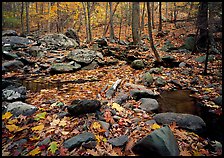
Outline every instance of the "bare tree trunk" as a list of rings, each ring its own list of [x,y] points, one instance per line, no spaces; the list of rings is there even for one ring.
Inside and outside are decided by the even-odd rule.
[[[50,20],[50,14],[51,6],[51,2],[48,2],[48,22],[47,20],[48,24],[48,32],[49,34],[51,29],[50,28],[51,21]]]
[[[154,2],[152,2],[152,28],[155,29],[154,18]]]
[[[37,33],[39,37],[40,28],[40,25],[39,20],[38,18],[37,27]],[[37,15],[39,11],[38,10],[38,2],[36,2],[36,13]]]
[[[175,10],[177,10],[175,1],[174,4],[174,23],[176,28],[177,13],[177,11]]]
[[[88,19],[87,17],[88,21],[88,32],[87,41],[89,44],[92,40],[91,27],[91,21],[90,17],[91,19],[90,14],[90,2],[87,2],[87,15]]]
[[[166,2],[166,23],[168,20],[168,2]]]
[[[24,3],[26,4],[26,31],[28,35],[30,32],[29,19],[29,2]]]
[[[128,21],[128,26],[132,25],[131,24],[131,19],[132,17],[129,11],[128,18],[127,17]],[[128,7],[129,9],[127,10],[131,10],[131,2],[128,2]]]
[[[121,33],[122,25],[123,15],[123,11],[122,6],[120,10],[121,10],[121,14],[120,12],[121,15],[120,20],[119,33],[119,42],[120,40]]]
[[[60,29],[60,12],[59,8],[60,6],[60,2],[57,2],[57,32],[58,34],[61,30]]]
[[[140,36],[141,36],[143,32],[144,35],[144,24],[145,10],[145,2],[143,2],[143,6],[142,15],[141,23],[140,32]]]
[[[140,38],[139,31],[140,27],[139,26],[140,22],[139,17],[140,19],[140,11],[139,2],[132,2],[132,30],[133,44],[135,45],[140,44]]]
[[[85,17],[84,15],[85,21],[86,31],[87,41],[87,43],[89,38],[88,35],[89,37],[88,28],[88,22],[87,18],[86,7],[85,2],[82,2],[84,13]]]
[[[24,10],[24,2],[20,2],[22,3],[21,10],[21,16],[20,14],[21,18],[21,23],[22,31],[22,35],[24,32],[24,20],[23,16]]]
[[[147,2],[147,6],[148,16],[148,29],[150,41],[150,44],[156,58],[156,61],[161,62],[161,59],[159,55],[157,50],[156,49],[154,45],[152,34],[151,19],[150,14],[151,16],[150,9],[150,2]]]
[[[106,6],[105,15],[104,26],[103,37],[107,36],[106,35],[106,31],[107,25],[106,26],[107,22],[108,10],[108,2],[106,2]]]
[[[161,32],[162,30],[162,8],[161,10],[162,6],[161,2],[159,2],[159,23],[158,32]]]
[[[113,20],[112,6],[112,2],[109,2],[110,12],[110,41],[114,40],[115,35],[114,34]]]

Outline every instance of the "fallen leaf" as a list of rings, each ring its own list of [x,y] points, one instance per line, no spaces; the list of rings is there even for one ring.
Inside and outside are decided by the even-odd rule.
[[[7,119],[9,119],[13,114],[11,112],[7,112],[3,115],[2,116],[2,120]]]
[[[34,149],[27,154],[30,156],[34,156],[40,153],[41,152],[39,148],[40,147],[38,147]]]
[[[62,126],[63,127],[67,125],[67,121],[63,120],[61,120],[59,124],[59,126]]]
[[[87,149],[87,152],[93,156],[101,156],[95,151],[93,150],[95,149]]]
[[[113,103],[112,106],[112,108],[117,110],[119,112],[126,110],[118,104],[117,103]]]
[[[182,150],[180,150],[180,156],[192,156],[188,150],[186,149]]]
[[[155,129],[153,130],[158,129],[161,127],[156,123],[153,123],[155,124],[151,125],[151,129]]]
[[[40,139],[40,136],[38,137],[34,135],[33,137],[29,138],[31,141],[38,140]]]
[[[6,125],[6,127],[10,132],[14,131],[14,132],[18,130],[19,128],[19,127],[13,124],[11,125]]]
[[[92,127],[93,129],[97,130],[101,129],[101,124],[98,122],[93,122]]]
[[[43,130],[44,126],[43,124],[36,126],[31,128],[33,132],[34,131],[38,130],[40,130],[38,131]]]
[[[60,154],[60,156],[67,156],[66,151],[67,153],[68,149],[63,147],[62,145],[59,150]]]
[[[11,121],[11,119],[6,123],[10,124],[14,124],[18,122],[18,119],[12,119]]]
[[[38,120],[37,121],[41,119],[45,119],[45,117],[47,113],[45,112],[41,113],[40,113],[35,116],[34,120]]]
[[[59,124],[60,120],[61,119],[54,119],[50,124],[52,125],[50,126],[55,126]]]
[[[53,141],[55,142],[51,142],[49,147],[48,148],[49,152],[50,151],[54,154],[58,148],[58,146],[57,142]]]
[[[63,135],[67,135],[71,132],[64,131],[61,131],[61,132]]]

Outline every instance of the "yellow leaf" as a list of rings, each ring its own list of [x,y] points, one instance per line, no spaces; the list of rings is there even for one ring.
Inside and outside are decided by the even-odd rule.
[[[34,149],[27,154],[30,156],[34,156],[40,153],[41,152],[39,147],[38,147]]]
[[[61,119],[54,119],[50,124],[52,125],[50,126],[55,126],[59,124],[60,120]]]
[[[124,111],[124,108],[119,105],[120,104],[114,103],[112,104],[112,108],[117,110],[119,112]]]
[[[62,126],[63,127],[67,125],[67,121],[63,120],[61,120],[59,124],[59,126]]]
[[[67,135],[71,132],[64,131],[60,132],[64,135]]]
[[[101,124],[99,122],[95,122],[92,124],[92,128],[98,130],[101,128]]]
[[[153,130],[158,129],[161,127],[156,123],[154,123],[151,127],[151,129],[155,129]]]
[[[9,119],[13,114],[10,113],[12,112],[7,112],[3,115],[2,116],[2,120],[7,119]]]
[[[38,130],[40,130],[38,131],[43,130],[44,126],[42,123],[41,125],[37,125],[39,126],[32,127],[32,131]]]
[[[40,139],[40,135],[39,137],[35,136],[34,136],[30,138],[29,139],[33,141],[35,140],[39,140]]]
[[[11,119],[13,120],[9,120],[8,123],[9,124],[14,124],[18,122],[18,120],[16,119]]]
[[[13,124],[14,125],[6,125],[6,127],[10,132],[14,131],[18,131],[17,130],[19,127]]]

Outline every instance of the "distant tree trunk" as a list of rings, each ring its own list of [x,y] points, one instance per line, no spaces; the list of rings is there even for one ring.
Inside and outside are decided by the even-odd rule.
[[[162,8],[161,10],[162,6],[161,2],[159,2],[159,23],[158,32],[161,32],[162,30]]]
[[[129,12],[128,16],[127,20],[128,18],[128,26],[132,25],[131,24],[131,19],[132,17],[129,11],[128,14]],[[131,10],[131,2],[128,2],[128,10]]]
[[[109,2],[110,10],[110,41],[114,40],[115,35],[114,34],[113,20],[113,15],[112,6],[112,2]]]
[[[177,14],[177,9],[175,1],[174,3],[174,20],[173,21],[175,26],[176,26]]]
[[[92,40],[92,36],[91,29],[91,21],[90,17],[91,19],[90,12],[90,2],[87,2],[87,15],[88,19],[87,17],[88,21],[88,28],[87,41],[89,44]]]
[[[190,2],[190,8],[188,14],[187,19],[189,19],[192,11],[193,6],[193,2]]]
[[[161,62],[161,59],[154,45],[152,34],[151,20],[151,16],[149,15],[151,15],[150,10],[150,2],[147,2],[147,6],[148,16],[148,33],[149,31],[150,44],[156,58],[157,63],[158,62]]]
[[[142,17],[141,21],[140,34],[141,37],[143,32],[144,35],[144,24],[145,10],[145,2],[143,2],[143,6],[142,15],[141,19]]]
[[[132,2],[132,30],[133,44],[135,45],[140,44],[140,38],[139,31],[140,27],[139,29],[140,19],[139,21],[140,15],[140,11],[139,2]]]
[[[24,2],[20,2],[22,3],[21,10],[21,23],[22,31],[22,35],[24,32],[24,20],[23,16],[24,12]]]
[[[123,14],[123,10],[121,6],[120,12],[121,10],[120,14],[121,14],[120,20],[119,33],[119,42],[120,40],[121,32],[122,26]]]
[[[168,2],[166,2],[166,23],[168,20]]]
[[[155,29],[154,18],[154,2],[152,2],[152,28]]]
[[[48,2],[48,22],[47,20],[48,24],[48,32],[49,34],[51,29],[50,28],[51,21],[50,20],[50,14],[51,6],[51,2]]]
[[[29,19],[29,2],[24,3],[26,4],[26,31],[28,35],[30,32]]]
[[[85,2],[82,2],[84,13],[85,17],[84,15],[85,21],[86,31],[87,41],[87,43],[89,38],[88,35],[89,37],[88,28],[88,22],[87,18],[86,7]]]
[[[106,2],[106,8],[105,13],[104,26],[103,37],[107,36],[106,35],[107,22],[108,10],[108,2]]]
[[[39,20],[38,18],[37,27],[37,33],[39,36],[40,29],[40,25]],[[39,11],[38,10],[38,2],[36,2],[36,13],[37,15]]]

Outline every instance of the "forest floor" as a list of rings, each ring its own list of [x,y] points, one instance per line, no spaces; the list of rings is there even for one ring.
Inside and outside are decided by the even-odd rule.
[[[142,75],[151,69],[155,60],[152,50],[139,52],[138,49],[133,49],[133,54],[137,53],[145,61],[150,64],[142,70],[135,70],[124,61],[119,60],[117,64],[101,67],[91,70],[80,70],[76,72],[48,75],[43,72],[44,77],[33,74],[25,75],[31,77],[36,77],[34,82],[51,82],[58,81],[63,82],[81,79],[94,79],[98,80],[94,82],[76,83],[69,83],[61,85],[61,87],[48,88],[44,88],[38,91],[27,90],[27,96],[26,103],[36,106],[39,110],[31,116],[20,116],[16,118],[9,116],[3,115],[3,123],[7,125],[2,128],[2,155],[15,156],[21,155],[44,156],[79,156],[83,155],[106,156],[125,156],[136,155],[131,151],[131,147],[140,139],[149,134],[153,131],[162,127],[162,125],[154,124],[148,126],[145,122],[152,119],[155,113],[146,113],[128,108],[123,108],[119,104],[114,109],[113,105],[115,97],[110,99],[106,98],[105,93],[113,84],[116,80],[121,79],[121,82],[114,96],[116,96],[120,93],[129,93],[130,89],[125,85],[126,83],[142,85]],[[178,62],[184,62],[191,67],[162,67],[162,72],[158,74],[154,73],[153,78],[161,77],[166,81],[166,85],[158,87],[155,83],[146,88],[158,93],[175,89],[184,89],[193,88],[195,92],[191,96],[198,99],[205,105],[215,112],[217,116],[223,115],[221,107],[214,104],[213,99],[220,95],[220,90],[222,90],[222,54],[214,54],[214,60],[208,62],[208,75],[203,76],[204,67],[204,63],[200,63],[194,60],[201,56],[205,55],[205,53],[195,53],[165,52],[160,50],[167,39],[171,41],[174,46],[178,47],[183,44],[183,41],[187,34],[195,32],[191,25],[187,23],[184,27],[177,29],[171,24],[163,28],[170,31],[166,37],[154,37],[160,56],[172,55]],[[221,150],[212,151],[209,147],[209,140],[194,133],[180,128],[174,123],[169,125],[177,140],[181,156],[217,156],[222,154]],[[100,100],[103,104],[101,109],[104,114],[108,112],[108,115],[104,115],[106,122],[110,124],[109,133],[105,135],[105,131],[99,123],[98,119],[94,113],[80,115],[76,117],[66,116],[60,119],[57,115],[65,110],[55,104],[60,102],[67,106],[71,105],[72,101],[77,99],[87,99]],[[64,141],[84,131],[90,132],[94,134],[97,140],[96,146],[92,149],[87,149],[82,146],[76,148],[70,151],[63,147]],[[127,145],[120,147],[115,147],[108,143],[109,139],[127,134],[129,132]],[[2,78],[17,77],[23,78],[24,73],[20,72],[11,72],[2,75]],[[139,107],[140,102],[131,99],[126,102],[131,104],[135,107]],[[49,58],[48,57],[38,58],[33,57],[29,59],[36,62],[39,61],[43,62]],[[52,140],[47,144],[40,146],[36,145],[48,137]],[[16,145],[12,146],[13,143],[22,139],[27,139],[23,145]],[[112,43],[108,44],[112,47],[119,47],[122,51],[122,46]],[[133,118],[141,118],[137,125],[133,123]],[[60,57],[66,55],[69,51],[61,51]],[[120,118],[119,120],[113,119],[112,112]],[[197,76],[197,84],[193,84],[192,81]],[[179,86],[170,80],[178,80]],[[182,73],[185,71],[192,72],[189,74]],[[52,104],[46,102],[54,100]],[[150,47],[147,40],[144,42]],[[104,59],[109,60],[109,56]]]

